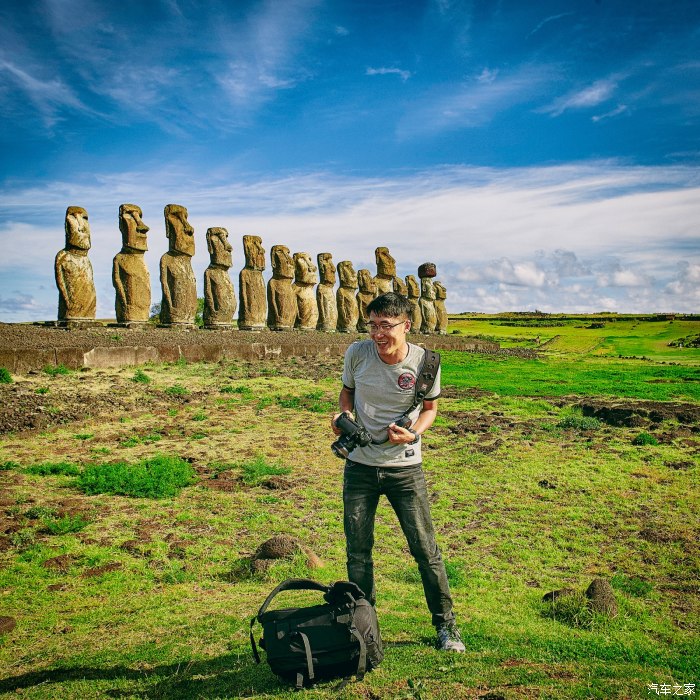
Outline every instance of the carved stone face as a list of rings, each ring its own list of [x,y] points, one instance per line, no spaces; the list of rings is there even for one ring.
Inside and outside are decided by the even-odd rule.
[[[259,236],[249,235],[243,235],[243,242],[245,261],[245,268],[252,269],[261,271],[265,270],[265,251],[262,245],[262,240]]]
[[[388,248],[384,247],[378,247],[375,251],[376,262],[377,266],[377,276],[392,277],[396,276],[396,264],[395,260],[391,255]]]
[[[330,285],[334,285],[336,280],[335,271],[336,273],[336,268],[332,260],[332,253],[319,253],[317,257],[318,264],[318,268],[320,275],[320,280],[321,284]]]
[[[446,292],[446,288],[442,284],[442,283],[437,281],[433,281],[433,285],[435,290],[435,298],[439,300],[445,300],[447,296]]]
[[[66,249],[73,249],[87,251],[91,246],[90,230],[87,211],[81,207],[72,206],[67,208],[65,219],[65,228],[66,240],[65,245]]]
[[[340,285],[347,288],[356,289],[358,286],[358,277],[357,273],[354,269],[351,261],[343,261],[338,264],[338,272],[340,280]]]
[[[406,283],[408,292],[408,298],[416,298],[420,296],[420,288],[415,276],[411,275],[407,275],[405,278]]]
[[[142,210],[138,205],[124,203],[119,207],[119,227],[122,234],[122,239],[123,247],[142,252],[148,250],[147,243],[147,233],[149,229],[142,220]]]
[[[360,292],[364,293],[375,294],[376,292],[376,285],[374,284],[372,276],[369,270],[365,269],[358,270],[358,283]]]
[[[427,300],[435,300],[435,288],[432,279],[427,277],[421,278],[421,297]]]
[[[294,262],[287,247],[283,245],[274,245],[271,250],[271,261],[273,272],[273,276],[278,279],[294,279]]]
[[[308,285],[318,284],[317,268],[313,263],[309,254],[305,252],[299,252],[293,254],[295,265],[295,281],[297,284]]]
[[[232,248],[228,240],[228,231],[224,228],[215,227],[207,229],[206,236],[211,265],[225,269],[229,269],[232,264]]]
[[[168,204],[164,210],[166,230],[166,234],[169,240],[169,252],[182,254],[191,257],[195,254],[194,229],[187,220],[188,213],[186,208],[182,206],[174,204]]]

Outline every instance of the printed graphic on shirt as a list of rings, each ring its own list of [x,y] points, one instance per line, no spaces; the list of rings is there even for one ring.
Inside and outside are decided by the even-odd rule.
[[[412,389],[415,385],[416,381],[416,377],[411,373],[409,372],[405,372],[400,375],[398,379],[398,383],[399,387],[403,390],[408,390]]]

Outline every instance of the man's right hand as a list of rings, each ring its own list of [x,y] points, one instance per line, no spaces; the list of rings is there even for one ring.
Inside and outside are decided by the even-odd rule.
[[[331,420],[331,428],[333,432],[336,436],[341,436],[342,432],[335,424],[338,417],[344,413],[348,415],[350,418],[354,419],[351,411],[345,411],[334,414]]]

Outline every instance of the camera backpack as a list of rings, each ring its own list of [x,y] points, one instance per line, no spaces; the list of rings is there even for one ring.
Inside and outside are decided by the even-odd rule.
[[[262,627],[262,636],[259,643],[273,672],[285,680],[294,682],[298,688],[319,679],[343,678],[348,679],[354,675],[359,680],[383,660],[383,650],[376,612],[357,585],[346,581],[340,581],[328,586],[309,579],[288,579],[280,584],[269,594],[250,624],[250,639],[255,661],[260,664],[260,658],[253,634],[256,619]],[[325,602],[311,606],[269,610],[270,603],[281,591],[308,590],[321,592]]]

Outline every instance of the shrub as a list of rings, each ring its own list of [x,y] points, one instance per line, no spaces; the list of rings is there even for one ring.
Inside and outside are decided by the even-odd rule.
[[[40,387],[35,390],[35,393],[40,394],[45,394],[49,393],[49,389],[46,387]]]
[[[642,432],[635,437],[632,441],[633,445],[641,446],[648,445],[658,445],[659,443],[657,438],[650,434],[645,432]]]
[[[280,466],[279,463],[269,463],[263,455],[257,455],[254,459],[234,465],[241,469],[243,473],[243,482],[248,485],[259,485],[267,476],[285,475],[291,473],[291,468]]]
[[[185,395],[189,394],[189,390],[183,386],[179,384],[175,384],[165,389],[165,393],[169,394],[174,396]]]
[[[0,383],[4,383],[8,384],[13,382],[12,377],[9,371],[4,367],[0,367]]]
[[[194,479],[194,471],[191,465],[181,458],[158,455],[132,464],[121,462],[109,464],[89,464],[77,480],[77,486],[87,494],[109,493],[136,497],[157,498],[171,497],[176,495],[180,489],[193,483]]]
[[[140,369],[138,369],[132,378],[132,382],[133,381],[137,383],[142,383],[146,384],[150,383],[151,379],[147,374]]]
[[[65,375],[69,374],[70,370],[62,364],[55,366],[55,367],[48,365],[43,368],[43,371],[50,376]]]
[[[20,466],[19,463],[12,461],[8,460],[0,463],[0,471],[8,471],[16,469]]]
[[[74,476],[79,474],[80,470],[78,466],[72,463],[66,462],[45,462],[29,466],[26,471],[31,474],[44,476],[47,475],[63,475]]]
[[[564,417],[557,423],[557,427],[584,431],[585,430],[596,430],[600,428],[601,423],[597,418],[584,416],[576,413],[572,413]]]

